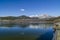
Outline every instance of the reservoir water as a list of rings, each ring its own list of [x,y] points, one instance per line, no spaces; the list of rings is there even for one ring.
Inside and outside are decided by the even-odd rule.
[[[53,25],[54,24],[1,24],[0,27],[0,40],[52,40],[54,32],[53,31],[53,27],[52,29]]]

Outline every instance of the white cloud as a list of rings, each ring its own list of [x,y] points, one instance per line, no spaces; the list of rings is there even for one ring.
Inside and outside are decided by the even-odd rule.
[[[20,11],[25,11],[25,9],[20,9]]]

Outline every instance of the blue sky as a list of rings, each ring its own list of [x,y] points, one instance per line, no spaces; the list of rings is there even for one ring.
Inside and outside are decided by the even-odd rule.
[[[29,15],[27,16],[33,15],[46,14],[54,16],[60,16],[60,0],[0,0],[0,16],[16,16],[25,15]]]

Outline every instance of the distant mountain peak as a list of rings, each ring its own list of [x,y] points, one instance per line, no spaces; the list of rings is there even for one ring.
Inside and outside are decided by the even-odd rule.
[[[32,15],[29,17],[33,17],[44,18],[50,18],[55,16],[51,16],[47,14],[42,14],[40,15]]]

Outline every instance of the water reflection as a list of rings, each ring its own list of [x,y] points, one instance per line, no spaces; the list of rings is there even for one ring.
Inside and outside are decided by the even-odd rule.
[[[11,24],[0,24],[0,27],[12,27],[16,24],[13,23],[9,23]]]
[[[30,25],[28,24],[23,24],[19,23],[21,24],[10,23],[8,24],[0,24],[0,27],[16,27],[14,26],[23,27],[28,27]]]
[[[53,36],[53,29],[52,28],[53,24],[4,24],[0,25],[0,40],[52,40]]]
[[[52,40],[53,38],[53,31],[49,30],[49,32],[47,32],[36,39],[39,40]],[[46,37],[47,37],[47,38],[46,39]]]
[[[23,24],[19,23],[21,24],[15,24],[18,25],[20,27],[25,28],[29,26],[29,24]]]
[[[30,28],[48,28],[53,26],[53,24],[46,24],[48,23],[44,24],[45,23],[41,24],[35,24],[37,23],[33,24],[29,24],[23,23],[18,24],[12,23],[8,23],[10,24],[0,24],[0,27],[12,27],[19,26],[17,27],[27,28],[25,27]]]

